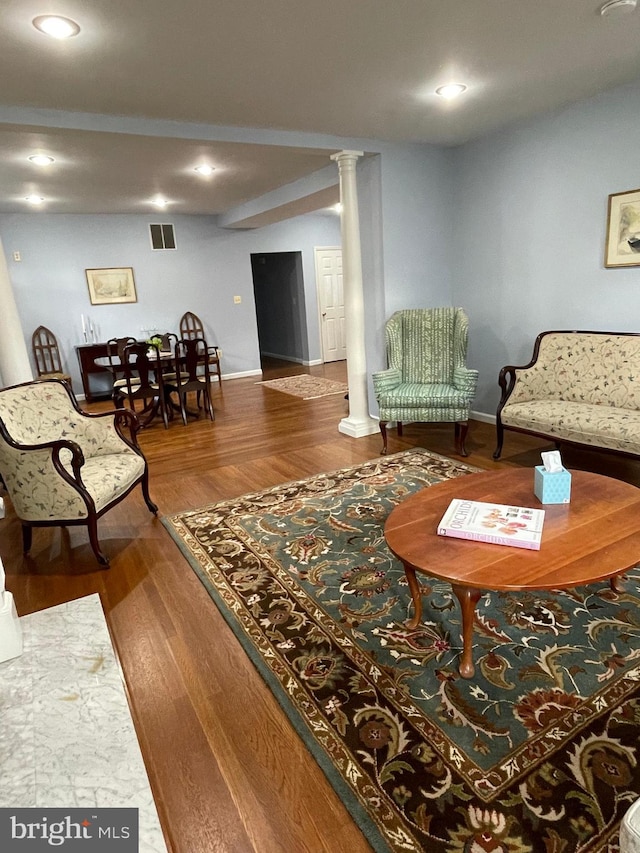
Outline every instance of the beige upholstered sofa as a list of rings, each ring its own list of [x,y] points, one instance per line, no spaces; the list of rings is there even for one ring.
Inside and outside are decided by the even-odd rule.
[[[630,455],[640,455],[640,334],[591,331],[546,331],[537,336],[531,361],[523,366],[504,366],[500,372],[499,381],[502,394],[497,413],[497,445],[494,458],[499,458],[502,450],[505,429],[518,431],[546,437],[559,444],[564,442],[584,446],[591,446]]]

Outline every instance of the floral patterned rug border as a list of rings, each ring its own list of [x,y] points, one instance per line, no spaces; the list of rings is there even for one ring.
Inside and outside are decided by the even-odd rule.
[[[296,376],[286,377],[255,383],[277,391],[306,400],[347,393],[348,387],[346,383],[306,374],[301,374]]]
[[[367,530],[367,547],[352,546],[357,561],[374,552],[378,569],[393,570],[380,564],[384,544],[381,513],[417,489],[477,469],[426,451],[413,450],[162,519],[167,528],[374,849],[455,853],[470,850],[518,853],[616,850],[617,826],[625,805],[640,793],[636,749],[631,747],[640,723],[639,666],[614,647],[601,653],[603,686],[579,702],[557,688],[566,676],[575,685],[581,678],[579,659],[548,646],[519,672],[535,684],[543,668],[553,687],[529,689],[518,713],[527,727],[539,728],[514,751],[484,768],[472,756],[482,745],[481,735],[495,736],[495,720],[482,720],[456,686],[455,660],[459,651],[429,623],[416,635],[405,630],[397,608],[370,633],[378,643],[377,652],[359,644],[359,617],[386,596],[385,573],[346,567],[343,552],[325,557],[327,537],[292,536],[287,523],[294,515],[303,526],[331,505],[329,530],[358,542],[357,523]],[[405,667],[422,662],[440,679],[443,716],[430,718],[408,699]],[[476,628],[484,654],[484,674],[499,687],[513,688],[514,660],[492,652],[492,646],[505,640],[481,611]],[[335,664],[338,655],[358,677],[367,700],[358,709],[341,708],[339,683],[323,694],[324,667]],[[308,592],[322,586],[322,572],[329,574],[340,564],[342,592],[351,593],[360,610],[343,603],[342,618],[333,619],[322,588],[316,601]],[[560,604],[524,600],[525,616],[566,634]],[[637,596],[623,596],[618,629],[636,636],[640,627]],[[593,605],[593,594],[567,602],[571,607],[595,609],[594,632],[604,631],[609,618],[599,602],[607,603],[606,589]],[[445,623],[457,632],[456,616],[441,590],[424,590],[433,608],[446,613]],[[519,829],[519,812],[539,823],[540,843],[531,845]],[[409,810],[415,799],[409,783],[416,780],[421,775],[422,806]],[[458,716],[459,743],[446,732],[447,715]],[[526,619],[517,629],[515,646],[528,645]],[[389,731],[386,720],[403,743],[375,740]],[[347,728],[358,728],[360,741],[348,743],[342,736]],[[289,652],[306,626],[305,649]],[[555,766],[567,740],[562,767],[569,767],[574,779]],[[259,601],[269,583],[273,594],[268,608]],[[379,765],[369,780],[367,751]],[[535,723],[559,701],[563,701],[544,724]],[[395,567],[392,590],[400,590],[403,579]],[[562,804],[573,799],[585,816],[576,813]],[[396,659],[380,658],[387,645]],[[379,763],[394,748],[399,757]],[[388,492],[386,509],[375,498]],[[294,618],[298,620],[291,635],[285,631]],[[438,654],[428,650],[425,637]]]

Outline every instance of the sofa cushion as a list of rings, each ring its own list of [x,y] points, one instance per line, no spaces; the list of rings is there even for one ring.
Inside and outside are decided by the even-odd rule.
[[[640,411],[586,403],[571,402],[564,400],[542,400],[538,401],[514,402],[509,401],[502,410],[501,417],[504,426],[518,428],[563,440],[636,454],[640,454]]]

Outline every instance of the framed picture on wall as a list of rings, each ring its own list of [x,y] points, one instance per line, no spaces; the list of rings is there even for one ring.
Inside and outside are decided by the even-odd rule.
[[[640,266],[640,189],[608,195],[608,210],[605,261],[605,268],[617,267]]]
[[[98,305],[105,304],[136,303],[137,299],[134,277],[132,268],[102,268],[100,269],[86,269],[86,275],[90,296],[91,304]]]

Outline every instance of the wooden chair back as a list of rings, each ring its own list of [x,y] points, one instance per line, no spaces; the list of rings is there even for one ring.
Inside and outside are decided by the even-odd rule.
[[[170,332],[168,333],[164,333],[159,336],[162,342],[159,349],[163,352],[174,352],[176,343],[178,342],[178,336],[175,334]]]
[[[53,374],[64,376],[58,344],[55,334],[47,328],[41,325],[33,332],[32,339],[32,349],[38,376],[49,376]]]
[[[134,337],[126,336],[124,337],[116,337],[112,338],[107,341],[107,355],[111,364],[113,364],[114,357],[117,357],[121,364],[124,360],[124,351],[126,347],[137,342]]]
[[[210,392],[209,349],[204,338],[199,337],[191,339],[187,338],[179,340],[175,346],[175,362],[177,368],[175,378],[167,382],[166,389],[168,394],[174,393],[178,395],[183,424],[187,424],[186,395],[191,392],[196,392],[198,399],[203,395],[205,411],[212,421],[215,417]]]
[[[176,361],[180,366],[178,373],[178,385],[182,387],[188,384],[190,390],[198,390],[198,386],[209,383],[208,347],[204,338],[180,339],[175,345]]]
[[[200,318],[191,311],[184,313],[179,323],[180,335],[183,340],[192,340],[198,338],[205,338],[203,324]],[[220,359],[220,349],[215,345],[208,345],[209,361],[209,365],[214,367],[221,386],[222,382]]]
[[[181,338],[190,340],[204,337],[204,331],[203,324],[199,317],[192,312],[188,311],[182,317],[179,324],[180,334]]]

